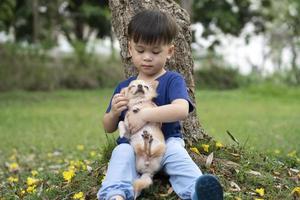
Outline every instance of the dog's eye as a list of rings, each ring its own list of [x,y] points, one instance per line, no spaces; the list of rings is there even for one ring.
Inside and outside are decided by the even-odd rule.
[[[149,89],[149,87],[148,86],[144,86],[144,89],[145,87],[148,91]]]
[[[135,86],[133,85],[131,86],[129,86],[128,90],[130,90]]]

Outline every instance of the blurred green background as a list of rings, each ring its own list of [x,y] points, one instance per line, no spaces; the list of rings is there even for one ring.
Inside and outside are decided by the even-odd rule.
[[[77,144],[98,147],[106,142],[101,120],[115,85],[124,78],[117,41],[111,30],[111,17],[107,1],[41,0],[1,0],[0,5],[0,151],[5,154],[16,148],[26,152],[35,149],[46,152],[56,148],[71,152]],[[296,0],[273,1],[269,0],[214,1],[206,0],[183,0],[177,2],[190,12],[193,32],[193,56],[195,63],[195,72],[197,111],[202,125],[209,134],[224,143],[233,143],[226,133],[227,129],[246,147],[261,151],[273,151],[278,149],[285,153],[295,150],[299,153],[300,129],[300,55],[300,2]],[[241,46],[230,46],[238,41]],[[236,52],[245,52],[244,58]]]

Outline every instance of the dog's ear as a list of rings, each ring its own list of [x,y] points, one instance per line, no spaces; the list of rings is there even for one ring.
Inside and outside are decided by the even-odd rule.
[[[150,86],[154,89],[155,92],[157,88],[159,83],[157,80],[152,81],[150,82]]]
[[[121,94],[125,96],[126,98],[128,94],[128,87],[126,87],[122,89],[120,93]]]

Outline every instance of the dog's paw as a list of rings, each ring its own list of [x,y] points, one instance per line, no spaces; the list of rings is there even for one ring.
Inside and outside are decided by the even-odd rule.
[[[151,135],[152,138],[151,134],[149,134],[149,132],[145,130],[144,129],[142,136],[144,140],[149,140]]]

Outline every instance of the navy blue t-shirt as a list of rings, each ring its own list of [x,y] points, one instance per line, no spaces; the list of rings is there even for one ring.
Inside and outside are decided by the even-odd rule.
[[[186,84],[183,77],[179,73],[170,71],[166,71],[165,73],[156,79],[159,83],[157,87],[156,91],[158,95],[154,100],[155,104],[158,106],[169,104],[174,100],[179,99],[186,99],[189,103],[189,112],[193,111],[194,107],[190,100],[187,90]],[[179,121],[169,123],[162,123],[162,130],[164,134],[166,141],[170,137],[182,137],[181,126]],[[131,81],[136,80],[137,76],[133,76],[122,82],[118,84],[113,94],[113,97],[116,93],[120,93],[121,89],[129,85]],[[125,138],[118,138],[117,143],[119,144],[124,142],[128,143],[128,140]],[[119,117],[119,121],[123,121],[125,116],[126,111],[123,111]],[[109,106],[107,109],[106,113],[110,112],[111,108],[111,100]]]

